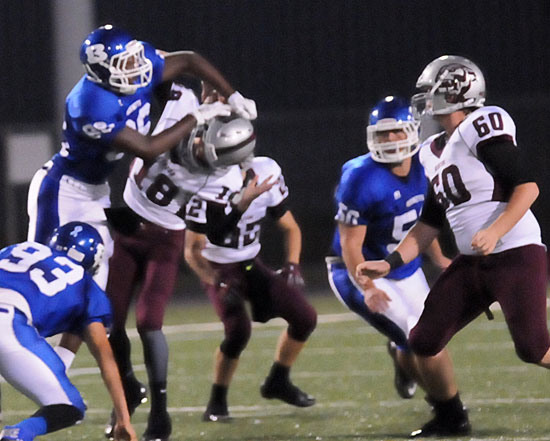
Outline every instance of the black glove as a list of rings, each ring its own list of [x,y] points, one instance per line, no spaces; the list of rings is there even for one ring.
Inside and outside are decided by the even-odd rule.
[[[282,268],[277,271],[277,274],[281,275],[289,285],[298,288],[302,289],[305,287],[305,283],[304,279],[302,275],[301,269],[299,264],[287,262],[283,266]]]

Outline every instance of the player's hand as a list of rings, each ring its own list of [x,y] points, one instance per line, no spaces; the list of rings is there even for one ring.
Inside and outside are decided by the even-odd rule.
[[[366,261],[361,263],[357,265],[356,270],[356,279],[363,289],[370,285],[369,282],[371,279],[375,279],[383,277],[387,275],[390,271],[390,265],[387,261],[383,260],[377,260],[375,261]]]
[[[303,289],[305,287],[305,283],[304,279],[302,275],[300,264],[287,262],[283,266],[283,267],[276,272],[284,278],[288,285],[293,286],[297,288]]]
[[[215,101],[217,102],[202,104],[193,112],[191,114],[197,121],[197,125],[203,125],[206,121],[219,116],[229,116],[231,113],[231,106],[221,103],[223,102]]]
[[[391,298],[383,291],[373,286],[364,291],[364,300],[367,307],[372,311],[378,313],[382,313],[386,311],[389,307],[389,303],[391,302]]]
[[[235,113],[244,118],[251,120],[257,119],[257,113],[255,101],[245,98],[237,91],[236,91],[228,97],[228,102]]]
[[[237,201],[234,202],[239,210],[243,213],[249,207],[253,200],[260,196],[262,194],[270,190],[277,181],[269,182],[273,176],[271,175],[265,179],[265,180],[258,184],[259,176],[255,175],[245,187],[241,191],[238,195]]]
[[[131,424],[126,425],[118,422],[115,426],[113,434],[114,438],[114,441],[136,441],[138,440],[136,432]]]
[[[494,250],[499,239],[500,238],[489,229],[482,229],[477,232],[473,237],[471,244],[472,249],[482,255],[488,255]]]

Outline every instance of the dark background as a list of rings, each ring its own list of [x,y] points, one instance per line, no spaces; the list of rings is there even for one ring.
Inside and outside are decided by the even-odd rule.
[[[213,62],[242,94],[256,100],[259,114],[256,124],[258,135],[258,154],[268,154],[280,163],[290,188],[292,209],[303,230],[304,238],[303,260],[306,264],[321,265],[330,245],[333,212],[332,195],[342,165],[347,159],[365,152],[365,123],[368,109],[388,93],[412,96],[416,79],[426,64],[443,53],[463,55],[477,63],[486,74],[488,103],[503,106],[514,118],[518,131],[518,143],[527,152],[542,193],[534,207],[546,238],[550,237],[548,126],[550,115],[550,2],[543,0],[465,0],[461,1],[411,0],[321,0],[311,1],[289,0],[137,0],[127,1],[97,0],[95,4],[96,25],[112,23],[163,50],[195,50]],[[53,12],[49,1],[19,0],[15,2],[3,1],[0,19],[0,51],[2,58],[0,97],[0,124],[5,127],[33,124],[50,127],[53,135],[59,137],[52,110],[54,71],[52,52]],[[281,253],[276,233],[268,227],[265,247],[274,247],[266,259],[277,260]],[[22,235],[26,231],[25,194],[20,201]],[[74,56],[78,57],[81,41],[74,41]],[[116,180],[123,181],[125,172],[120,170]],[[115,201],[120,197],[115,181]]]

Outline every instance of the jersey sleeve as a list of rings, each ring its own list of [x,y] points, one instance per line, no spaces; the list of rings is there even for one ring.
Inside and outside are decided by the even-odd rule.
[[[110,302],[106,294],[96,283],[91,276],[87,275],[87,295],[88,301],[86,309],[86,316],[82,324],[82,329],[83,329],[92,322],[101,322],[107,328],[111,327],[112,319],[112,312]]]
[[[367,225],[367,219],[362,214],[368,211],[368,201],[365,200],[365,192],[360,192],[360,189],[364,189],[366,186],[362,175],[357,168],[352,168],[344,166],[341,178],[335,193],[335,198],[338,208],[337,212],[334,219],[340,223],[352,226],[361,225]]]
[[[174,83],[171,88],[169,96],[161,116],[153,132],[154,135],[168,129],[187,115],[195,110],[200,105],[197,98],[193,91],[179,84]]]
[[[446,223],[446,215],[445,210],[443,206],[437,202],[435,194],[432,187],[428,186],[428,191],[419,219],[422,222],[439,230],[443,229]]]
[[[73,131],[83,137],[93,141],[103,141],[110,142],[116,135],[121,130],[126,126],[126,119],[121,117],[121,106],[116,95],[94,84],[86,84],[79,95],[68,102],[66,111],[69,116],[65,123],[71,125]]]
[[[496,139],[507,140],[516,145],[516,129],[514,121],[508,113],[502,108],[495,106],[487,106],[479,109],[472,113],[467,119],[458,129],[462,138],[468,147],[477,158],[478,156],[478,150],[486,143],[492,142]]]

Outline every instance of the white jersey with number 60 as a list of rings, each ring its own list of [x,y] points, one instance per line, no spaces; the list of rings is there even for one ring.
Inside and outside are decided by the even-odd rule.
[[[508,203],[498,183],[478,157],[478,148],[488,141],[498,138],[509,140],[516,143],[515,135],[516,131],[514,122],[508,113],[500,107],[486,106],[472,112],[460,124],[445,143],[440,142],[444,134],[437,134],[428,138],[421,147],[420,158],[437,199],[445,208],[447,218],[454,233],[460,253],[469,255],[478,254],[471,248],[471,241],[477,231],[487,228],[503,212]],[[493,253],[529,244],[541,244],[540,226],[530,209],[512,229],[498,241]]]

